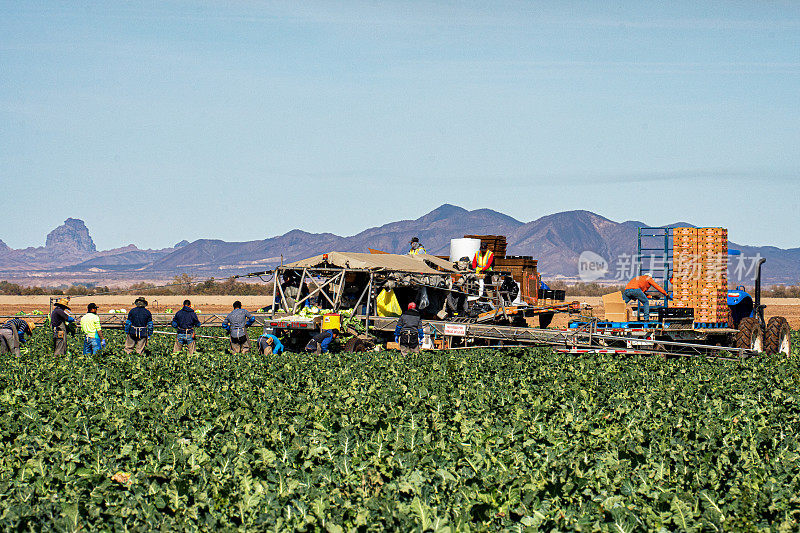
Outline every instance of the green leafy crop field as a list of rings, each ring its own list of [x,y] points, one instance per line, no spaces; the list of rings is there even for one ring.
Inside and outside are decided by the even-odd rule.
[[[290,353],[272,357],[226,355],[223,341],[206,341],[202,354],[172,356],[170,337],[157,337],[151,357],[123,354],[121,333],[111,332],[112,344],[97,356],[76,355],[77,341],[71,340],[72,355],[56,359],[48,352],[46,332],[37,330],[27,354],[18,359],[2,354],[0,376],[0,522],[3,530],[112,530],[199,529],[374,531],[390,530],[741,531],[764,529],[795,531],[800,528],[800,358],[733,361],[558,354],[548,350],[430,352],[403,358],[396,352],[313,356]]]

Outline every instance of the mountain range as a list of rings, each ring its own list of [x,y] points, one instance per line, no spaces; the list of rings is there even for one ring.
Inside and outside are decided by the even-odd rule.
[[[0,275],[7,279],[19,278],[22,274],[43,276],[58,273],[61,277],[126,278],[133,280],[164,278],[185,272],[200,277],[222,277],[270,268],[275,265],[330,251],[366,251],[368,247],[394,253],[406,253],[410,237],[417,236],[431,254],[448,255],[450,240],[468,234],[505,235],[508,243],[507,254],[532,256],[539,261],[539,271],[549,278],[577,279],[578,258],[583,251],[591,251],[606,259],[612,271],[605,279],[613,277],[615,263],[636,253],[638,228],[648,225],[639,221],[616,222],[588,211],[559,212],[525,223],[491,209],[469,210],[446,204],[417,219],[398,221],[367,229],[355,235],[344,237],[329,233],[310,233],[299,230],[261,240],[234,242],[202,238],[193,242],[181,241],[172,248],[158,249],[141,249],[133,244],[112,250],[98,251],[85,224],[79,219],[70,218],[47,235],[45,246],[14,250],[0,240]],[[730,241],[729,247],[740,250],[744,261],[740,274],[744,274],[756,256],[768,258],[763,274],[766,283],[797,283],[800,278],[800,248],[784,249],[768,246],[742,246]],[[688,223],[677,222],[669,226],[692,226]]]

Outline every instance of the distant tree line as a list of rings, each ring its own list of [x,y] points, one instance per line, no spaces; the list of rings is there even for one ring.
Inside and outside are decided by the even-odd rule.
[[[222,280],[209,279],[199,282],[194,277],[184,273],[176,277],[168,284],[158,285],[151,283],[141,282],[135,283],[124,289],[90,284],[76,284],[66,287],[54,287],[26,286],[6,281],[0,281],[0,295],[55,295],[82,296],[121,293],[134,293],[138,295],[187,295],[191,294],[206,295],[233,295],[237,296],[258,295],[272,295],[272,283],[242,283],[232,277]]]

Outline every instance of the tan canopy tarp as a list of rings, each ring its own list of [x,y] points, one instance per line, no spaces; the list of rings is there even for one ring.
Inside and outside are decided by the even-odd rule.
[[[416,256],[392,254],[377,254],[350,252],[328,252],[327,265],[332,267],[356,269],[397,271],[430,275],[443,273],[428,266],[424,260],[430,260],[431,256],[426,255]],[[316,256],[286,264],[284,267],[295,268],[304,268],[321,267],[325,264],[322,254]],[[444,261],[445,267],[448,271],[452,271],[452,265]],[[443,260],[433,257],[434,263],[438,265]]]

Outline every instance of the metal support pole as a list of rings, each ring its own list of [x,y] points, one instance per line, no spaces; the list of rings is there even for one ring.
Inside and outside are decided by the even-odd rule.
[[[276,268],[276,272],[273,278],[273,299],[271,307],[271,314],[270,318],[274,320],[276,303],[276,298],[278,294],[278,278],[279,278],[278,274],[278,270]]]
[[[371,306],[372,300],[373,284],[374,274],[370,271],[370,278],[368,286],[367,298],[366,302],[365,323],[365,329],[367,336],[369,333],[369,318],[372,305]]]
[[[300,302],[306,299],[300,300],[300,297],[307,270],[308,269],[304,268],[303,269],[300,282],[298,286],[298,297],[293,305],[292,310],[292,314],[296,314],[297,308]]]

